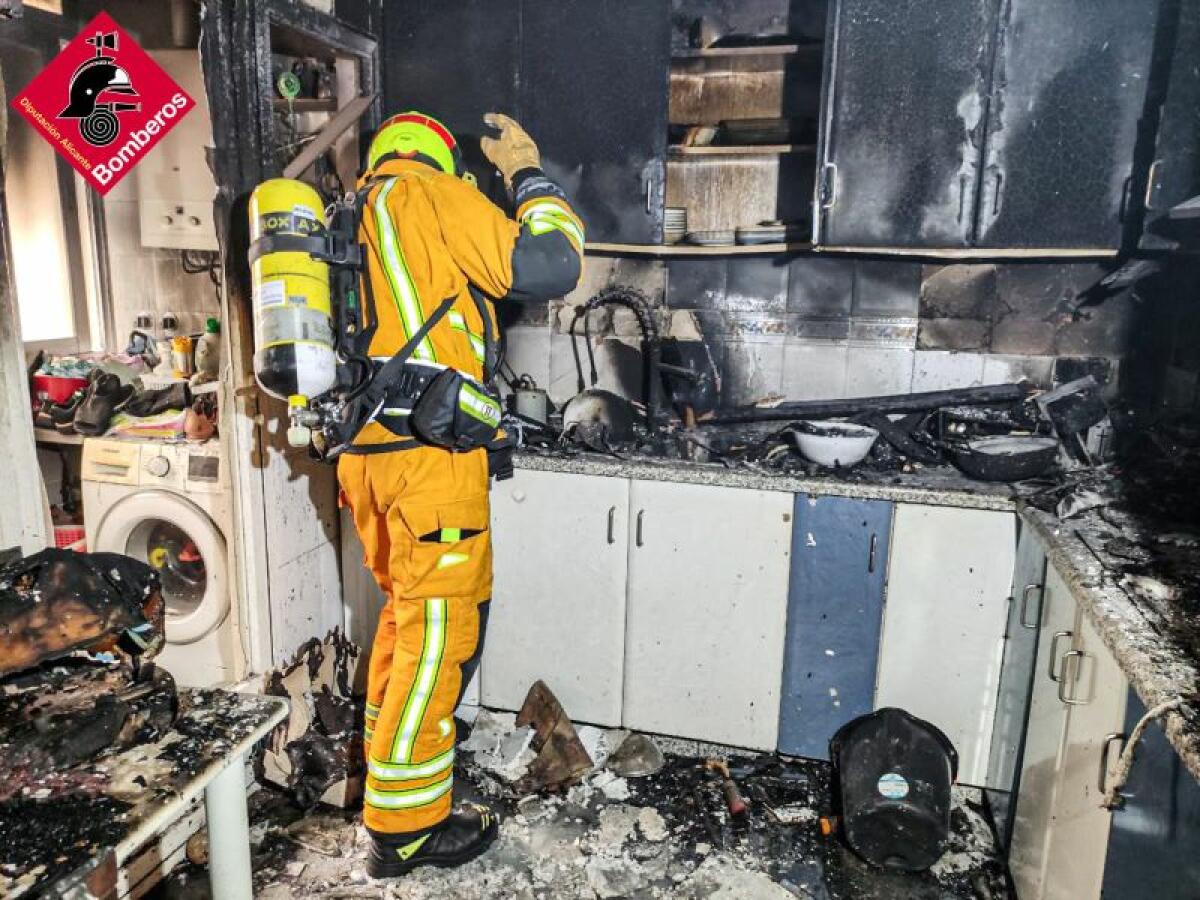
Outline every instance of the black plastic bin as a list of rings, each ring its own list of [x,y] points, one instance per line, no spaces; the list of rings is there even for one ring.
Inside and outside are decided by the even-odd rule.
[[[845,723],[830,741],[830,756],[834,769],[834,794],[845,840],[858,855],[876,866],[909,871],[922,871],[933,865],[945,851],[950,828],[951,786],[957,777],[958,755],[948,738],[935,726],[898,708],[885,708]]]

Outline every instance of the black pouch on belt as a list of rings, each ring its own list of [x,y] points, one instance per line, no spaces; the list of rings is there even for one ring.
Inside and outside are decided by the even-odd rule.
[[[455,451],[464,452],[487,446],[496,438],[501,416],[500,402],[483,384],[453,369],[447,368],[440,372],[424,390],[413,407],[408,423],[414,434],[423,442]]]

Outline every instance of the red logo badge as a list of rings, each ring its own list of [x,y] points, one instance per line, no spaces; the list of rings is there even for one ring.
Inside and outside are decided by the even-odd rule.
[[[107,13],[101,11],[73,41],[64,48],[12,102],[12,106],[102,194],[107,193],[196,104]]]

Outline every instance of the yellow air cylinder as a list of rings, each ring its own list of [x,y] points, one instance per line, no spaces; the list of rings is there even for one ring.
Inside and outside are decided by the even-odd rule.
[[[331,308],[329,266],[312,255],[296,238],[324,238],[326,229],[321,198],[312,186],[292,179],[278,178],[261,183],[251,194],[249,209],[251,247],[249,255],[252,278],[256,351],[254,365],[257,381],[265,391],[288,402],[293,415],[308,405],[309,400],[329,391],[336,382],[336,362]]]

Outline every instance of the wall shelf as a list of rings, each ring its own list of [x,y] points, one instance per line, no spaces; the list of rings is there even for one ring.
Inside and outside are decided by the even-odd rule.
[[[81,446],[84,440],[84,436],[77,433],[71,434],[64,434],[52,429],[33,427],[35,442],[48,445],[62,445]]]
[[[763,144],[761,145],[674,145],[669,147],[669,155],[679,157],[710,157],[733,156],[774,155],[816,153],[816,146],[809,144]]]
[[[274,98],[271,103],[276,110],[290,111],[297,113],[332,112],[337,110],[337,98],[298,98],[290,102],[283,98]]]
[[[813,246],[810,242],[790,242],[752,245],[730,245],[708,246],[685,244],[666,244],[660,245],[608,243],[587,243],[584,248],[588,253],[656,257],[689,257],[755,255],[765,255],[811,251]]]
[[[822,43],[798,44],[785,44],[697,48],[691,48],[673,51],[672,59],[720,58],[764,56],[789,56],[810,51],[822,51]]]

